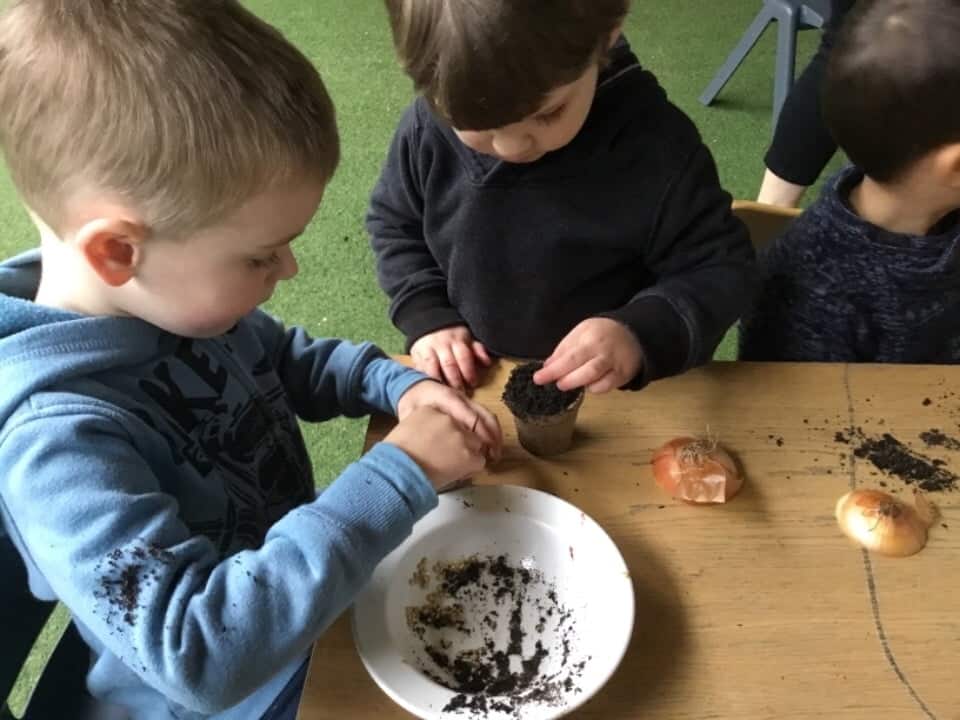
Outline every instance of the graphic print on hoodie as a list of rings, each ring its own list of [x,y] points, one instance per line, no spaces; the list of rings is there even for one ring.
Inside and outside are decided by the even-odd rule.
[[[397,447],[382,442],[346,469],[319,497],[314,493],[311,467],[297,423],[380,411],[394,413],[401,394],[426,377],[386,359],[374,346],[311,338],[301,329],[286,329],[260,310],[248,315],[222,338],[187,340],[130,317],[88,317],[32,303],[40,279],[40,255],[34,251],[0,264],[0,512],[3,528],[26,562],[31,590],[40,599],[63,601],[92,652],[87,686],[98,701],[121,706],[139,720],[259,718],[304,660],[312,643],[351,601],[379,561],[408,536],[414,523],[437,504],[436,493],[418,466]]]

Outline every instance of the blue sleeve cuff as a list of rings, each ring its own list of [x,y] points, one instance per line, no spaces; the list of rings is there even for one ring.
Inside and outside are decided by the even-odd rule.
[[[403,484],[398,486],[398,490],[410,501],[412,510],[415,520],[419,520],[438,505],[438,495],[430,481],[420,466],[404,451],[397,446],[387,442],[379,442],[367,453],[366,458],[376,458],[377,462],[383,463],[396,468],[394,475]]]
[[[362,389],[362,399],[365,404],[372,408],[395,416],[397,406],[401,397],[415,384],[430,379],[427,375],[415,370],[408,368],[388,358],[376,358],[369,362],[364,370]]]

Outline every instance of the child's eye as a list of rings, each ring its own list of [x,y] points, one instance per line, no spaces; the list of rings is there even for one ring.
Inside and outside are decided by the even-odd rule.
[[[565,105],[562,105],[557,108],[547,113],[535,117],[536,123],[544,125],[548,125],[560,117],[563,113],[565,109]]]
[[[277,263],[280,259],[278,253],[274,252],[269,256],[265,258],[250,258],[247,262],[250,267],[254,269],[261,269]]]

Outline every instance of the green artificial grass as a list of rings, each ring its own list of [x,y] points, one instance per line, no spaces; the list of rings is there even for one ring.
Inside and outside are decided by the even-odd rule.
[[[402,351],[402,338],[387,319],[387,301],[375,281],[373,259],[362,223],[369,193],[376,179],[396,122],[412,95],[411,86],[396,64],[381,0],[248,0],[247,6],[285,33],[318,67],[337,106],[343,153],[340,169],[329,187],[317,218],[296,245],[301,274],[278,289],[268,308],[291,324],[301,324],[317,335],[374,341],[390,353]],[[672,100],[691,115],[717,160],[722,182],[735,198],[754,198],[763,172],[762,158],[769,139],[776,29],[771,27],[711,108],[703,108],[696,99],[758,10],[758,0],[728,0],[710,4],[699,0],[672,0],[663,3],[637,2],[624,30],[643,64],[657,74]],[[361,452],[365,420],[339,420],[304,429],[319,485],[325,485]],[[0,167],[0,258],[33,246],[37,240],[7,176]],[[802,32],[797,67],[801,69],[818,41],[817,32]],[[14,692],[14,704],[19,707],[37,670],[36,663]],[[732,333],[716,355],[727,360],[734,357]],[[53,629],[40,642],[41,649],[49,648],[57,634]],[[825,175],[841,162],[837,158]],[[806,197],[815,198],[816,187]]]

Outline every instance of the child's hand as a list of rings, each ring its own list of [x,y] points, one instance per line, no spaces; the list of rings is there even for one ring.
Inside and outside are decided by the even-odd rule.
[[[630,329],[615,320],[604,318],[590,318],[577,325],[558,345],[541,370],[534,375],[534,380],[538,385],[556,381],[558,389],[566,391],[585,386],[589,392],[602,393],[620,387],[633,379],[642,368],[643,352],[640,344]]]
[[[421,337],[411,346],[411,355],[417,369],[442,382],[444,381],[456,389],[462,389],[465,384],[474,387],[478,381],[478,362],[486,367],[490,366],[491,360],[484,346],[473,338],[472,334],[466,326],[461,325],[442,329]]]
[[[454,417],[433,407],[421,406],[405,416],[383,440],[404,450],[422,469],[438,492],[449,489],[483,469],[487,463],[486,447],[482,439]]]
[[[497,418],[491,411],[454,390],[438,382],[424,381],[411,386],[400,398],[397,409],[398,418],[402,421],[418,408],[429,407],[446,413],[481,439],[491,460],[499,459],[502,452],[502,432]]]

